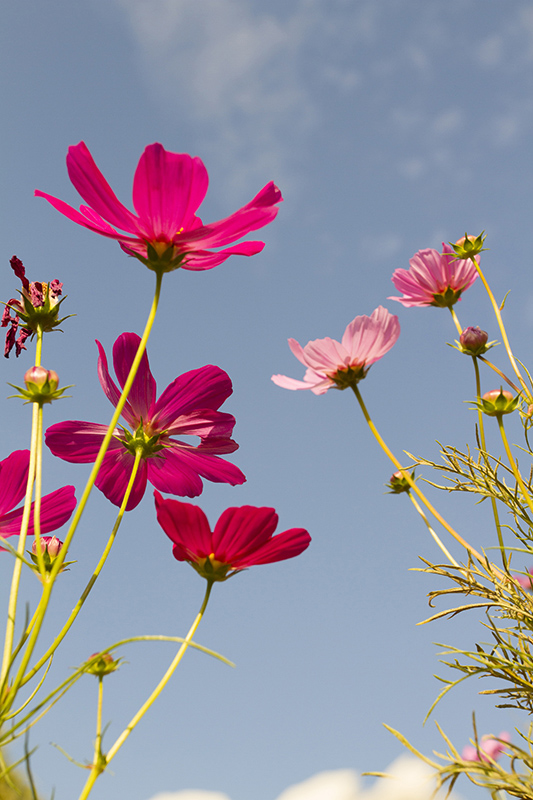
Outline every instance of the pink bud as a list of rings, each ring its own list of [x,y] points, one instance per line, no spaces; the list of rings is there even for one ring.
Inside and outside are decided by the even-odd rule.
[[[63,546],[63,542],[54,536],[40,536],[41,552],[46,553],[53,559],[59,554]],[[34,539],[32,546],[32,552],[37,555],[37,540]]]
[[[473,327],[472,326],[464,329],[460,337],[460,343],[464,351],[471,355],[480,355],[486,351],[486,345],[488,338],[488,334],[479,328],[479,326]]]
[[[58,374],[53,370],[47,370],[41,366],[34,366],[26,371],[24,378],[26,386],[29,390],[35,387],[39,389],[46,389],[47,393],[55,391],[59,382]]]

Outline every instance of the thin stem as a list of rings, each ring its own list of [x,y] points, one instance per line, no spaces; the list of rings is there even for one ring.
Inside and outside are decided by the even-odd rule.
[[[461,335],[463,330],[461,326],[456,313],[453,307],[449,305],[449,309],[453,320],[459,335],[460,337]]]
[[[78,601],[61,630],[57,635],[51,645],[45,653],[24,677],[21,682],[21,686],[25,685],[42,667],[56,650],[65,637],[75,620],[101,572],[113,545],[128,503],[142,457],[142,452],[140,448],[136,453],[135,460],[123,500],[112,531],[101,557]],[[28,628],[29,632],[33,624],[33,619]]]
[[[409,498],[424,521],[431,535],[440,549],[453,565],[458,568],[460,566],[458,563],[449,552],[436,533],[433,529],[423,510],[420,506],[417,501],[412,495],[411,491],[409,489],[408,494]]]
[[[378,443],[385,453],[400,472],[413,491],[417,494],[422,503],[455,540],[461,544],[470,554],[483,563],[487,560],[479,553],[454,530],[432,505],[419,488],[407,470],[405,470],[381,437],[374,424],[367,410],[357,386],[352,386],[353,390],[356,396],[364,416],[370,429]]]
[[[525,500],[531,512],[533,512],[533,501],[525,485],[515,460],[511,452],[505,431],[503,421],[503,415],[498,413],[497,417],[500,433],[510,465],[516,480],[521,490]]]
[[[105,765],[105,757],[103,756],[101,747],[102,741],[102,717],[103,695],[103,675],[98,675],[98,689],[97,712],[96,726],[95,747],[93,761],[93,770],[103,769]]]
[[[49,580],[45,583],[39,604],[37,618],[26,647],[13,687],[13,693],[19,687],[34,649],[48,605],[55,579],[62,566],[67,554],[69,547],[82,515],[115,429],[117,423],[125,404],[143,355],[155,318],[161,291],[162,278],[164,273],[157,271],[154,297],[143,335],[126,381],[94,465],[64,541],[63,547],[54,562],[49,575]]]
[[[46,579],[46,572],[44,562],[44,558],[41,540],[41,526],[40,528],[41,516],[42,484],[42,455],[43,433],[43,409],[42,404],[38,404],[38,420],[36,465],[35,488],[35,494],[33,518],[34,522],[34,533],[39,572],[43,581]]]
[[[78,800],[85,800],[89,795],[96,780],[103,770],[107,766],[117,753],[136,726],[158,697],[166,686],[186,652],[203,616],[209,600],[213,582],[208,580],[206,591],[201,608],[177,653],[161,680],[147,699],[134,716],[128,725],[117,739],[106,755],[102,754],[102,764],[97,768],[93,767]]]
[[[511,348],[501,314],[501,310],[497,303],[485,277],[479,265],[474,256],[471,256],[470,259],[475,266],[489,297],[492,306],[497,319],[500,331],[505,348],[511,364],[516,376],[524,391],[529,403],[533,401],[531,396],[531,392],[521,374],[513,354]]]
[[[480,354],[477,358],[486,364],[500,376],[512,389],[518,393],[522,390],[514,383],[497,367],[491,362]]]
[[[478,426],[481,446],[485,463],[489,468],[489,460],[486,454],[487,452],[484,425],[484,416],[481,407],[481,386],[479,368],[477,357],[473,355],[472,359],[475,371],[476,389],[476,394],[478,405],[477,409],[478,417]],[[494,518],[504,570],[509,574],[509,568],[504,545],[502,532],[497,505],[496,499],[491,495],[490,499]]]

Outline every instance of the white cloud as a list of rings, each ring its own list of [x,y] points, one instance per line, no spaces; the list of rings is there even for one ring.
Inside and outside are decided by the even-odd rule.
[[[478,45],[476,49],[476,57],[479,64],[486,67],[491,67],[499,65],[501,63],[503,56],[503,37],[498,33],[487,38]]]
[[[434,796],[435,784],[432,770],[422,762],[407,756],[402,756],[394,761],[386,771],[387,777],[377,778],[369,789],[363,789],[357,773],[349,769],[322,772],[283,791],[276,800],[432,800]],[[198,791],[179,792],[157,795],[150,800],[228,800],[227,796],[216,792]],[[448,796],[448,800],[460,800],[459,795],[452,793]]]

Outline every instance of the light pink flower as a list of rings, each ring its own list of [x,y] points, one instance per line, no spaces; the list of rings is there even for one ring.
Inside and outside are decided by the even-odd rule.
[[[204,512],[198,506],[163,498],[156,490],[154,494],[158,521],[166,534],[174,542],[173,555],[178,561],[187,561],[203,577],[209,580],[222,581],[236,573],[251,566],[281,561],[300,555],[309,545],[311,538],[306,530],[297,528],[288,530],[273,537],[278,521],[278,516],[273,508],[245,506],[229,508],[221,515],[212,532]]]
[[[533,567],[527,569],[527,575],[513,574],[512,576],[515,580],[521,587],[527,591],[533,591]]]
[[[174,380],[156,401],[156,385],[145,352],[122,414],[132,432],[121,426],[116,428],[95,483],[108,499],[117,506],[121,505],[133,467],[136,449],[141,449],[142,457],[126,510],[136,507],[144,495],[148,480],[161,491],[181,496],[195,497],[203,491],[202,477],[208,480],[235,485],[245,483],[246,477],[236,466],[221,459],[217,455],[233,453],[239,446],[230,438],[235,422],[234,416],[217,410],[232,392],[230,377],[218,367],[210,365],[185,373]],[[67,421],[51,426],[46,433],[46,443],[54,455],[73,463],[94,463],[107,429],[106,425],[77,421]],[[135,333],[124,333],[117,339],[113,348],[113,362],[120,387],[124,386],[141,339]],[[101,385],[108,399],[116,406],[121,393],[109,374],[106,356],[101,344],[97,342],[99,351],[98,372]],[[175,435],[200,437],[200,443],[196,446],[174,439]]]
[[[208,186],[207,170],[200,158],[166,151],[159,142],[146,146],[135,172],[133,187],[133,203],[137,214],[132,213],[118,199],[96,165],[84,141],[68,149],[67,166],[70,179],[88,205],[82,205],[78,211],[57,198],[36,190],[35,195],[45,198],[59,211],[73,221],[95,232],[118,241],[125,252],[138,258],[148,265],[157,263],[165,272],[180,267],[191,270],[205,270],[217,266],[233,254],[251,256],[261,251],[265,243],[258,241],[249,241],[215,252],[205,248],[218,248],[238,240],[250,232],[263,227],[274,219],[278,211],[277,204],[282,201],[280,190],[271,181],[249,203],[227,218],[205,226],[195,213],[205,197]]]
[[[0,461],[0,539],[19,535],[23,513],[23,507],[12,510],[25,496],[28,475],[30,455],[30,450],[13,451],[6,459]],[[59,529],[70,517],[76,505],[75,490],[73,486],[66,486],[44,496],[41,501],[40,529],[42,534]],[[33,512],[34,504],[32,504],[28,534],[34,535]]]
[[[466,745],[462,752],[462,758],[467,761],[483,761],[488,763],[490,759],[495,760],[505,751],[505,743],[511,742],[511,735],[507,732],[501,732],[497,738],[489,735],[482,737],[479,746],[479,752],[474,745]]]
[[[302,382],[283,375],[275,375],[271,378],[276,385],[292,390],[309,389],[315,394],[324,394],[331,387],[344,389],[355,384],[365,377],[371,365],[381,358],[393,347],[399,336],[400,328],[397,316],[391,314],[384,307],[380,306],[369,316],[358,316],[347,326],[341,342],[328,338],[313,340],[303,347],[294,339],[288,340],[291,351],[307,369]]]
[[[404,293],[402,297],[388,297],[401,303],[406,307],[425,306],[452,307],[460,298],[461,294],[473,284],[478,275],[476,268],[470,260],[455,259],[453,249],[443,242],[443,253],[430,249],[419,250],[409,262],[410,266],[409,270],[403,269],[398,269],[393,273],[392,280],[396,289]]]

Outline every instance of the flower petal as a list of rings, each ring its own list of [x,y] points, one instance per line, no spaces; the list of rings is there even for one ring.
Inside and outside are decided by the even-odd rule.
[[[121,506],[132,471],[135,459],[133,455],[122,447],[120,449],[107,452],[98,473],[95,485],[115,506]],[[147,480],[147,472],[146,461],[141,460],[131,493],[126,508],[127,512],[138,505],[145,493]]]
[[[207,437],[220,439],[231,437],[232,432],[235,425],[235,419],[231,414],[207,409],[201,409],[182,416],[177,417],[165,430],[169,436],[180,435],[187,435],[198,436],[203,439]]]
[[[137,422],[141,417],[145,421],[151,419],[153,407],[156,395],[156,383],[151,372],[146,349],[141,359],[137,373],[128,397],[128,404],[131,409]],[[120,385],[123,389],[138,350],[141,339],[136,333],[123,333],[116,340],[113,347],[113,362],[116,375]]]
[[[104,348],[98,340],[95,340],[99,351],[98,366],[97,368],[99,380],[102,388],[107,397],[116,409],[121,395],[121,391],[114,382],[109,372],[107,358]],[[138,421],[128,401],[126,401],[121,414],[133,430],[137,427]]]
[[[258,508],[251,506],[244,506],[237,508],[228,508],[220,517],[213,532],[213,550],[216,559],[224,563],[233,564],[256,550],[270,539],[276,528],[278,521],[278,516],[273,508]]]
[[[152,418],[152,426],[158,430],[165,430],[170,427],[175,420],[190,413],[196,413],[199,408],[217,410],[222,403],[231,395],[233,390],[231,380],[226,372],[213,365],[208,365],[201,368],[189,371],[175,379],[164,391],[154,406]]]
[[[175,545],[173,552],[176,559],[182,561],[208,557],[212,551],[211,531],[207,518],[202,510],[198,507],[188,503],[184,503],[171,499],[164,499],[159,492],[155,491],[154,494],[158,521],[166,534]]]
[[[41,501],[40,529],[42,534],[57,530],[70,518],[76,505],[75,490],[74,486],[66,486],[44,496]],[[3,516],[0,520],[0,535],[5,537],[19,535],[23,516],[23,507]],[[28,535],[34,535],[34,503],[32,503],[28,531]]]
[[[179,461],[182,468],[187,465],[205,479],[219,483],[228,483],[233,486],[243,484],[247,479],[240,469],[233,464],[208,452],[202,452],[204,443],[195,448],[183,445],[165,449],[166,455],[175,461]],[[205,443],[205,450],[210,451],[209,439]]]
[[[218,252],[214,252],[207,250],[193,250],[186,258],[181,268],[193,271],[200,271],[210,269],[215,267],[227,260],[232,255],[240,255],[249,256],[254,255],[262,251],[265,245],[262,241],[246,241],[228,248],[225,248]]]
[[[275,536],[255,551],[233,561],[232,566],[239,568],[245,568],[250,566],[277,562],[295,557],[302,553],[310,544],[311,538],[308,532],[304,529],[295,528],[282,532]]]
[[[186,460],[181,458],[181,448],[169,448],[164,449],[157,457],[149,459],[147,463],[148,473],[148,479],[157,490],[180,496],[195,497],[201,494],[203,490],[203,483],[194,465],[188,464]]]
[[[47,429],[45,436],[46,444],[54,455],[71,463],[90,463],[95,461],[101,445],[109,426],[74,420],[58,423]],[[120,442],[114,437],[110,443],[109,449],[124,449]],[[119,435],[121,430],[116,429],[114,434]]]
[[[0,516],[3,516],[17,505],[21,501],[25,494],[28,475],[30,456],[30,450],[20,450],[12,453],[5,459],[0,462]]]
[[[133,188],[133,204],[140,218],[144,236],[151,241],[163,240],[168,241],[179,235],[182,228],[188,229],[189,224],[194,221],[196,211],[204,199],[208,186],[208,176],[204,165],[200,158],[166,151],[158,142],[146,147],[141,157],[135,173]]]

